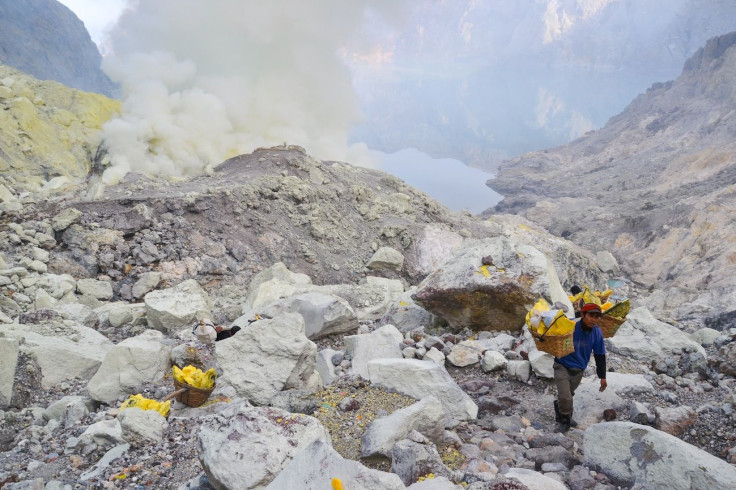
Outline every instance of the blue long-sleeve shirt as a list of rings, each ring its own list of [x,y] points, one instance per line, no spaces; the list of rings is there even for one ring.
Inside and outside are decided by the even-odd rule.
[[[568,368],[579,369],[586,369],[592,352],[595,356],[598,377],[604,380],[606,371],[605,366],[605,357],[606,351],[602,333],[599,327],[595,325],[589,332],[582,324],[582,319],[576,323],[573,335],[574,352],[570,354],[557,359],[559,363]]]

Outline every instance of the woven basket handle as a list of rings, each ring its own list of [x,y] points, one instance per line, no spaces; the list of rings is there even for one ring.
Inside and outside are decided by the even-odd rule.
[[[185,387],[177,390],[173,392],[167,396],[161,402],[165,402],[183,393],[189,389]]]

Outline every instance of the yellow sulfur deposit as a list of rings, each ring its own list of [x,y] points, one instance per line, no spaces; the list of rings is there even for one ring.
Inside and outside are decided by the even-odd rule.
[[[170,409],[171,401],[161,402],[155,400],[144,398],[140,393],[135,395],[132,395],[121,405],[120,410],[134,407],[144,410],[153,410],[158,412],[165,418],[168,414]]]
[[[567,318],[562,310],[557,310],[551,311],[548,304],[545,299],[540,299],[528,313],[526,317],[526,322],[530,329],[540,335],[544,334],[554,336],[566,335],[574,330],[575,323]]]
[[[341,480],[337,478],[333,478],[331,483],[332,485],[333,490],[343,490],[343,486]]]
[[[188,365],[181,369],[176,366],[172,366],[172,372],[175,380],[181,383],[197,388],[206,390],[210,389],[214,386],[217,375],[214,368],[211,368],[205,372],[191,365]]]
[[[13,175],[19,186],[26,190],[35,191],[46,183],[50,176],[66,177],[72,182],[79,181],[87,176],[101,141],[101,126],[120,111],[120,102],[98,94],[82,92],[52,81],[41,81],[8,66],[0,65],[0,163],[0,175]]]

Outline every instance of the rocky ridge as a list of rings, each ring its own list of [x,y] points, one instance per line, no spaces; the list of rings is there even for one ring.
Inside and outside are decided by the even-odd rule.
[[[733,324],[734,284],[734,246],[733,235],[735,153],[734,140],[736,106],[732,80],[736,72],[736,32],[712,39],[687,62],[681,75],[675,81],[656,84],[637,98],[620,114],[610,119],[606,126],[562,147],[531,153],[507,162],[489,185],[506,196],[495,210],[520,214],[541,225],[554,234],[565,237],[594,251],[611,251],[626,275],[653,293],[647,304],[661,316],[680,323],[683,328],[696,328],[703,325],[719,328]]]

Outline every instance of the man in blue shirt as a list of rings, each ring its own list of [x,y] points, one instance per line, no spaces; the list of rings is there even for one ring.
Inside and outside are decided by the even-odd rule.
[[[597,323],[601,315],[601,309],[599,305],[589,303],[582,306],[581,311],[581,319],[576,323],[573,335],[574,352],[561,358],[555,358],[554,367],[554,377],[558,396],[554,403],[556,421],[561,424],[561,430],[565,431],[578,424],[572,419],[574,393],[581,381],[590,359],[592,352],[594,355],[597,374],[600,379],[600,392],[607,388],[605,346],[602,333]]]

